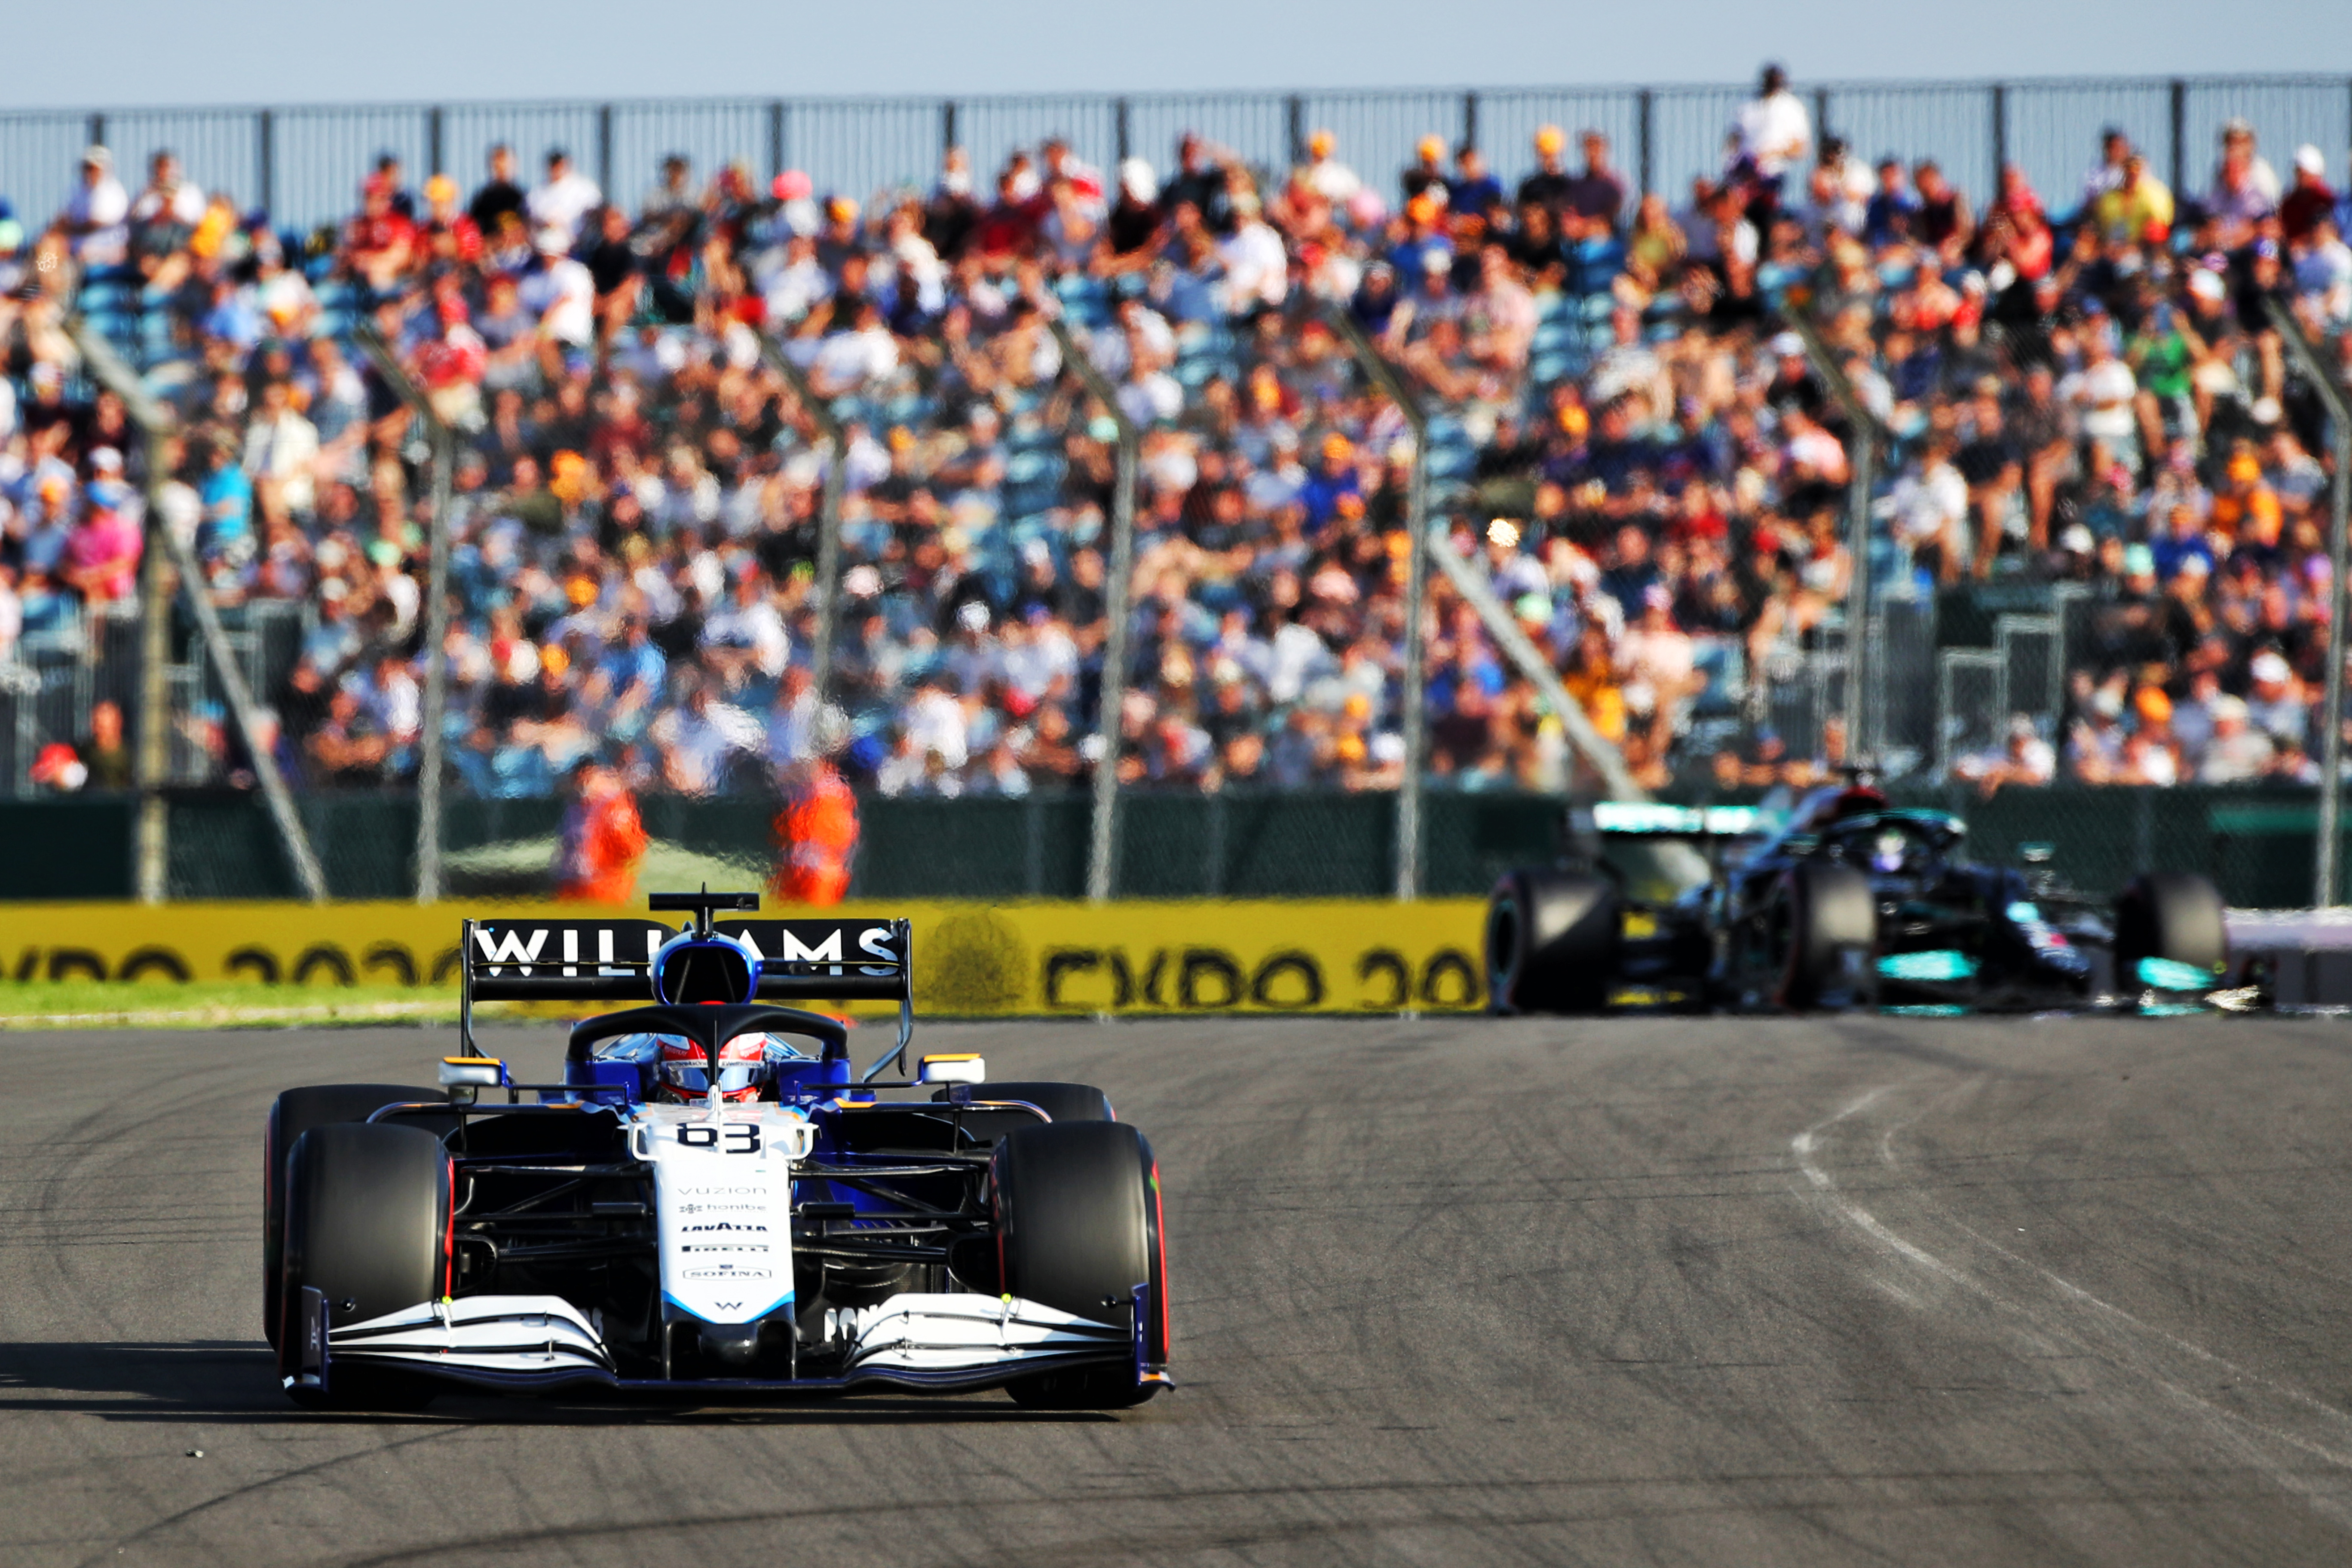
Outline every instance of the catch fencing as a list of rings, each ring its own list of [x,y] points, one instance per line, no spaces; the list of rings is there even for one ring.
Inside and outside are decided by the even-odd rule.
[[[1963,785],[1893,785],[1895,803],[1956,811],[1968,824],[1974,852],[2010,861],[2029,843],[2053,846],[2057,868],[2085,890],[2105,897],[2147,868],[2203,872],[2235,907],[2288,907],[2309,901],[2316,809],[2315,791],[2252,786],[2004,788],[1987,800]],[[1392,893],[1396,797],[1391,794],[1246,794],[1125,795],[1114,896],[1144,900],[1382,899]],[[1014,800],[866,799],[851,894],[866,900],[972,900],[998,902],[1080,899],[1085,893],[1090,802],[1078,793]],[[133,795],[89,795],[0,804],[0,828],[13,850],[0,864],[0,900],[125,900],[133,893]],[[1432,793],[1423,801],[1424,892],[1433,899],[1482,896],[1509,867],[1552,862],[1562,851],[1566,801],[1542,795]],[[248,793],[182,791],[171,803],[169,891],[173,900],[285,900],[299,892],[262,801]],[[776,862],[772,800],[661,797],[642,803],[652,845],[637,885],[766,887]],[[550,895],[560,801],[455,799],[447,803],[444,840],[448,898],[462,904],[534,900]],[[336,900],[404,900],[414,891],[415,795],[355,792],[299,796],[299,807]],[[1757,801],[1762,791],[1675,794],[1690,802]]]
[[[616,198],[634,205],[668,154],[688,157],[699,176],[740,162],[761,185],[788,167],[807,171],[818,191],[865,199],[880,191],[931,186],[946,148],[964,147],[982,182],[1012,153],[1058,135],[1094,162],[1138,155],[1166,170],[1180,135],[1191,131],[1265,169],[1301,162],[1312,130],[1333,131],[1341,158],[1386,192],[1425,135],[1481,145],[1507,177],[1517,172],[1538,126],[1601,130],[1630,180],[1679,202],[1694,177],[1720,171],[1726,132],[1750,89],[1743,84],[1123,95],[1078,94],[918,99],[737,99],[14,111],[0,116],[0,190],[34,224],[66,204],[85,143],[112,146],[135,184],[134,163],[168,147],[197,183],[297,231],[337,221],[355,209],[358,181],[388,153],[412,183],[446,171],[468,187],[482,176],[492,146],[511,145],[529,178],[548,149],[560,147]],[[2275,163],[2302,142],[2320,146],[2336,170],[2352,141],[2352,78],[2315,76],[2050,79],[2011,82],[1834,82],[1803,86],[1819,131],[1844,138],[1857,155],[1937,159],[1964,190],[1988,195],[2002,163],[2021,165],[2054,212],[2070,211],[2105,128],[2123,130],[2176,190],[2204,188],[2221,125],[2234,116],[2251,119]]]
[[[125,737],[137,735],[142,685],[140,676],[141,639],[136,601],[123,600],[94,607],[72,606],[25,632],[0,659],[0,800],[41,795],[53,781],[38,774],[44,752],[58,745],[85,750],[93,735],[93,710],[110,701],[122,715]],[[226,697],[184,610],[176,616],[164,682],[169,709],[169,753],[164,784],[187,788],[215,782],[227,714]],[[219,609],[228,641],[252,689],[277,691],[296,661],[313,608],[289,601],[256,600]]]

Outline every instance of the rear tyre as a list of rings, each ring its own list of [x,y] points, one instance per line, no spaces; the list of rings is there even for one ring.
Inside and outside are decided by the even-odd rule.
[[[296,1142],[313,1127],[338,1122],[361,1121],[383,1105],[442,1100],[446,1097],[441,1089],[378,1084],[311,1086],[284,1091],[269,1110],[265,1134],[264,1291],[263,1305],[266,1338],[274,1350],[278,1346],[281,1329],[284,1185],[287,1157]]]
[[[2154,872],[2135,879],[2118,898],[2116,908],[2115,977],[2118,989],[2132,993],[2149,982],[2140,973],[2141,961],[2154,959],[2185,966],[2217,984],[2226,969],[2228,951],[2224,900],[2210,879],[2193,874]]]
[[[1499,1013],[1598,1013],[1606,1008],[1616,969],[1621,909],[1616,886],[1594,874],[1524,868],[1506,874],[1490,895],[1485,947],[1486,979],[1490,1010]]]
[[[339,1121],[313,1128],[294,1143],[287,1161],[281,1322],[292,1321],[299,1291],[309,1287],[322,1292],[330,1329],[358,1323],[445,1296],[448,1289],[452,1188],[450,1159],[438,1136],[419,1128]],[[297,1390],[297,1403],[332,1408],[416,1409],[432,1398],[434,1384],[394,1370],[336,1365],[330,1359],[325,1394]],[[290,1346],[281,1346],[281,1373],[296,1373]]]
[[[1784,876],[1778,893],[1783,947],[1780,1002],[1795,1010],[1869,1005],[1875,999],[1876,901],[1867,879],[1853,867],[1810,861],[1797,863]]]
[[[997,1145],[992,1171],[1003,1289],[1006,1293],[1101,1322],[1128,1322],[1137,1284],[1149,1287],[1144,1330],[1146,1361],[1160,1363],[1167,1359],[1166,1273],[1157,1167],[1149,1144],[1133,1127],[1118,1122],[1079,1121],[1033,1126],[1008,1133]],[[1013,1401],[1028,1408],[1073,1410],[1129,1408],[1150,1398],[1160,1385],[1138,1383],[1124,1355],[1118,1363],[1034,1374],[1007,1385]]]

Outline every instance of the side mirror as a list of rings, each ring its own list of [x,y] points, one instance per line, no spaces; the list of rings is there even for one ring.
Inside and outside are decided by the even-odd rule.
[[[473,1092],[482,1088],[501,1088],[509,1081],[503,1060],[488,1058],[444,1058],[439,1066],[437,1081],[444,1089],[468,1091],[465,1097],[470,1100]]]
[[[927,1084],[977,1084],[985,1082],[985,1062],[982,1056],[975,1054],[928,1055],[920,1058],[917,1081]]]

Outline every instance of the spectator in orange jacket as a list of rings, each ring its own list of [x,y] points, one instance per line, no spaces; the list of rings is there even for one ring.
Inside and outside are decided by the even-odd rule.
[[[626,904],[633,898],[637,868],[648,844],[633,795],[616,773],[590,758],[583,758],[571,772],[572,796],[562,821],[556,868],[557,896],[561,900],[611,904]]]
[[[860,834],[855,795],[831,763],[821,757],[789,768],[787,804],[774,819],[773,829],[780,857],[773,884],[777,895],[787,902],[823,906],[836,905],[845,897],[850,879],[850,861]]]

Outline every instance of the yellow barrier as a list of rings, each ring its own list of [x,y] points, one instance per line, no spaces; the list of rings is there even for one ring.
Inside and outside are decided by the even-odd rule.
[[[825,910],[826,915],[907,916],[914,921],[918,1005],[923,1011],[956,1015],[1463,1010],[1483,1004],[1478,958],[1484,905],[1472,899],[1400,903],[1355,900],[981,903],[929,902]],[[0,905],[0,961],[17,980],[247,980],[285,984],[454,985],[459,920],[469,915],[590,915],[583,906],[216,903],[143,907],[118,904]]]

